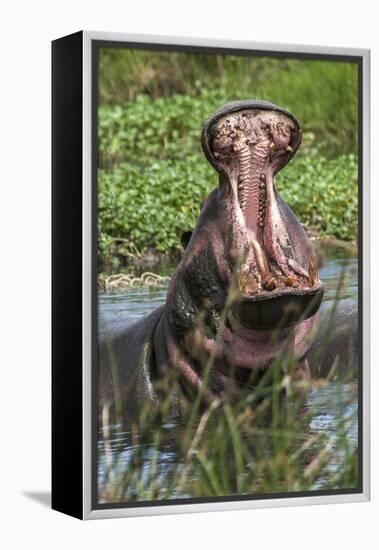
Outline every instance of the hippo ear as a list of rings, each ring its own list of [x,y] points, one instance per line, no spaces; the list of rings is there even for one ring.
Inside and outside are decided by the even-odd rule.
[[[184,250],[185,249],[186,249],[189,243],[192,236],[192,231],[185,231],[181,236],[181,244]]]

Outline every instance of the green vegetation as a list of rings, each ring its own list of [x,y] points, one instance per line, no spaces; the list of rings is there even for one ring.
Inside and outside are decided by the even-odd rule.
[[[356,487],[358,470],[356,446],[349,431],[356,418],[354,403],[356,399],[356,389],[354,385],[325,384],[312,390],[303,386],[302,394],[288,378],[265,388],[262,384],[249,396],[234,404],[224,400],[216,400],[191,420],[189,411],[179,419],[172,419],[168,401],[162,403],[159,412],[142,415],[139,423],[134,423],[125,431],[121,428],[105,426],[100,441],[100,461],[102,472],[99,495],[100,502],[114,503],[135,500],[154,500],[192,497],[197,498],[240,495],[340,489]],[[322,403],[334,418],[333,430],[312,428],[312,423],[319,413],[319,401],[307,402],[305,393],[307,389],[320,397]],[[282,400],[279,394],[283,393],[285,383],[288,396]],[[351,415],[345,412],[352,406]]]
[[[308,229],[321,235],[331,235],[344,240],[355,239],[358,210],[357,179],[357,159],[354,154],[344,155],[328,160],[314,151],[306,155],[300,155],[282,171],[277,176],[276,180],[277,187],[284,199],[291,207],[299,219]]]
[[[195,129],[199,130],[204,119],[223,103],[232,100],[252,97],[270,100],[293,112],[308,131],[316,133],[318,147],[322,147],[329,155],[354,151],[356,144],[357,100],[358,70],[356,65],[340,62],[276,59],[265,57],[245,57],[199,54],[154,52],[123,49],[106,49],[101,51],[99,76],[100,104],[113,107],[119,105],[130,107],[133,112],[139,111],[131,107],[140,95],[146,96],[142,101],[151,114],[149,121],[158,120],[176,112],[178,127],[187,122],[181,116],[193,113]],[[187,113],[174,106],[169,107],[171,100],[177,104],[187,104]],[[148,97],[155,106],[153,114],[148,106]],[[198,133],[195,137],[198,148]],[[161,136],[165,136],[164,125]],[[158,113],[161,107],[165,113]]]
[[[100,56],[99,157],[99,256],[101,265],[117,267],[120,258],[139,254],[148,248],[167,254],[175,254],[180,248],[180,234],[193,228],[197,218],[201,201],[217,184],[217,175],[200,151],[200,135],[202,123],[214,110],[227,101],[238,98],[255,97],[271,100],[290,110],[299,118],[305,130],[303,144],[297,156],[276,178],[277,187],[306,228],[319,235],[333,236],[339,239],[351,240],[356,237],[357,205],[357,160],[356,156],[357,100],[357,71],[354,65],[346,63],[259,58],[244,58],[181,53],[150,52],[110,49],[102,51]]]
[[[132,418],[122,419],[122,407],[119,403],[120,416],[111,413],[107,403],[100,412],[102,429],[99,435],[99,498],[101,502],[122,502],[130,500],[147,500],[189,497],[201,497],[340,489],[356,487],[358,474],[356,426],[357,416],[357,387],[353,381],[356,365],[345,365],[338,377],[338,359],[331,369],[328,379],[315,383],[297,376],[297,360],[290,351],[294,334],[290,334],[268,370],[252,369],[244,386],[238,385],[239,395],[227,390],[218,397],[208,391],[216,357],[211,353],[200,369],[202,386],[184,395],[178,376],[180,371],[171,365],[164,369],[164,376],[155,382],[154,389],[160,400],[141,402],[140,413]],[[345,281],[342,273],[331,312],[332,317]],[[324,353],[328,353],[330,342],[326,341],[312,367],[318,364]],[[232,303],[232,292],[220,317],[225,320]],[[234,372],[231,368],[228,374],[232,389]],[[181,414],[172,415],[172,402]],[[118,375],[113,376],[114,387],[118,388]],[[122,392],[115,389],[115,397]],[[323,415],[328,410],[328,419]],[[275,343],[275,331],[272,336]]]
[[[140,251],[147,245],[161,252],[171,252],[180,247],[180,237],[183,232],[193,228],[197,218],[201,201],[217,184],[217,177],[211,166],[201,156],[193,155],[183,160],[157,160],[142,170],[133,163],[122,163],[110,173],[102,169],[99,173],[99,224],[100,238],[99,245],[101,253],[105,258],[115,241],[121,237],[128,238]],[[313,153],[293,160],[276,178],[277,188],[298,217],[307,228],[322,235],[333,235],[341,239],[355,238],[358,201],[356,190],[357,182],[357,170],[355,155],[342,155],[330,161]]]
[[[139,408],[132,417],[123,415],[122,394],[129,395],[127,390],[119,385],[118,364],[111,365],[114,394],[114,409],[109,401],[100,406],[99,457],[98,479],[99,501],[111,503],[126,501],[218,496],[342,489],[356,487],[358,478],[357,401],[356,366],[353,359],[341,367],[337,356],[326,379],[315,382],[305,377],[299,379],[298,359],[291,353],[294,335],[291,330],[269,368],[246,371],[247,380],[241,385],[241,376],[231,368],[228,372],[229,384],[221,394],[214,395],[210,382],[214,374],[216,354],[215,347],[198,368],[201,378],[201,387],[186,388],[184,393],[175,359],[171,358],[170,364],[159,368],[162,375],[154,381],[154,391],[158,399],[139,401]],[[342,270],[330,310],[330,323],[350,274]],[[311,371],[317,369],[325,354],[329,355],[331,334],[325,340],[310,364]],[[235,296],[230,288],[218,330],[222,330]],[[197,320],[199,331],[204,330],[204,317],[200,313]],[[278,334],[272,331],[273,346]]]

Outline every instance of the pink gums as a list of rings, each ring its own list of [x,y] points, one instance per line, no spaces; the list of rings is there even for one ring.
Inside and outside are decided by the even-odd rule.
[[[240,368],[248,369],[257,368],[267,368],[273,362],[280,352],[285,350],[291,354],[293,360],[298,361],[302,359],[309,349],[313,340],[312,334],[315,324],[319,318],[319,312],[315,315],[301,322],[293,328],[280,331],[273,334],[271,330],[263,331],[249,331],[249,338],[236,334],[226,327],[223,330],[219,339],[215,340],[204,337],[203,345],[205,350],[215,357],[214,366],[217,368],[227,364]]]

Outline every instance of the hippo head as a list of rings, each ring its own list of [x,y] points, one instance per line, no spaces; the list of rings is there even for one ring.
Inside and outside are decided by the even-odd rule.
[[[317,263],[312,246],[302,226],[275,189],[273,181],[276,173],[285,166],[294,155],[301,142],[301,130],[296,117],[277,106],[264,101],[248,100],[231,102],[216,111],[204,125],[202,133],[202,147],[207,159],[219,174],[219,187],[210,194],[202,205],[199,219],[186,248],[184,256],[171,282],[167,303],[167,329],[170,345],[169,354],[180,358],[182,370],[192,382],[201,383],[201,362],[212,354],[214,364],[212,378],[215,392],[222,385],[221,380],[227,376],[229,369],[266,369],[283,346],[291,342],[291,352],[299,365],[304,365],[304,358],[311,344],[311,335],[323,294],[323,286],[317,275]]]

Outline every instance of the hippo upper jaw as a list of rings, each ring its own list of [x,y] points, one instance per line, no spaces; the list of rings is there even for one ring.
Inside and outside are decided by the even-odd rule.
[[[219,111],[205,127],[203,134],[203,147],[208,159],[220,174],[220,196],[225,203],[226,223],[229,217],[234,223],[234,241],[231,249],[237,268],[239,289],[242,296],[262,296],[275,290],[283,295],[285,289],[302,289],[305,294],[321,284],[318,278],[315,255],[303,228],[275,190],[273,182],[274,175],[292,158],[300,143],[301,130],[297,121],[292,115],[272,104],[249,101],[229,104]]]

